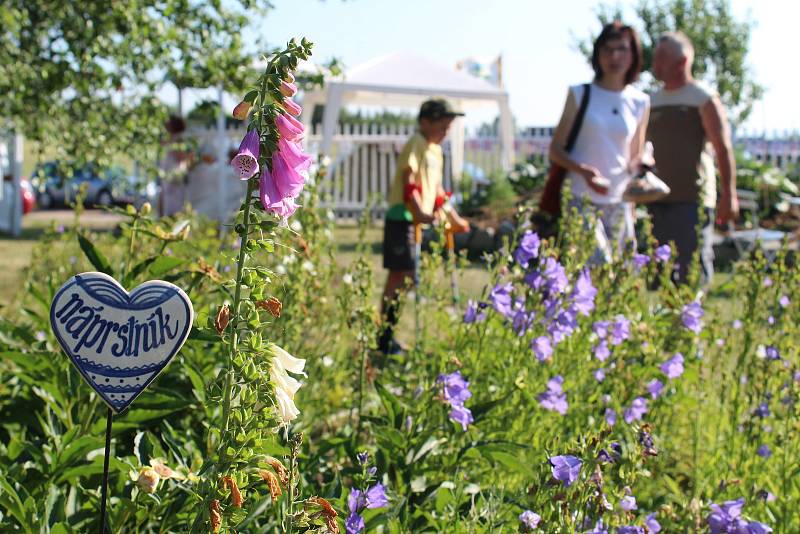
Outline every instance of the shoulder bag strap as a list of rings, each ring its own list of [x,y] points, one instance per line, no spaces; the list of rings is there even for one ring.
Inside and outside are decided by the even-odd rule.
[[[584,90],[578,111],[575,119],[569,134],[565,148],[566,152],[570,152],[573,148],[582,125],[586,110],[588,106],[591,84],[588,83],[583,85]]]

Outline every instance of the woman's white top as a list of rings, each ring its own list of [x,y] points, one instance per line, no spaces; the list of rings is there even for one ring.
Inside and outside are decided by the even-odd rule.
[[[622,195],[631,176],[628,168],[631,157],[630,148],[633,137],[649,105],[649,96],[628,84],[622,91],[613,91],[605,89],[595,84],[591,84],[589,100],[583,122],[570,156],[574,161],[596,167],[611,183],[607,195],[602,195],[589,188],[584,177],[573,172],[568,173],[573,198],[580,199],[584,196],[588,196],[591,202],[598,204],[622,203]],[[583,97],[584,85],[575,85],[569,88],[578,105]]]

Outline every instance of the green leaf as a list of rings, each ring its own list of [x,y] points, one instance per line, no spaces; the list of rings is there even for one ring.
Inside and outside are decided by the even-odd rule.
[[[102,454],[93,458],[92,462],[82,465],[63,470],[55,480],[56,484],[68,483],[73,484],[83,478],[102,474],[104,466],[104,458]],[[125,463],[112,456],[109,459],[109,471],[113,472],[127,473],[130,467]]]
[[[531,466],[526,464],[521,461],[522,457],[519,453],[520,446],[512,444],[507,444],[491,443],[493,444],[481,445],[476,448],[484,458],[488,460],[492,463],[497,463],[516,473],[532,473]]]
[[[499,398],[471,407],[472,412],[474,420],[476,423],[482,419],[494,408],[499,405],[503,403],[508,399],[510,395],[506,395]]]
[[[388,419],[397,427],[397,418],[400,414],[402,410],[402,407],[398,399],[381,384],[376,381],[375,387],[378,394],[387,413]]]
[[[205,403],[206,399],[206,385],[200,373],[199,373],[193,368],[188,365],[185,365],[184,369],[192,383],[194,396],[202,403]]]
[[[72,532],[66,524],[61,522],[55,524],[51,527],[50,534],[71,534]]]
[[[85,435],[67,444],[66,448],[57,457],[56,463],[53,465],[55,471],[68,467],[80,459],[84,458],[88,452],[104,447],[104,438],[99,436],[93,436]]]
[[[221,340],[220,336],[215,332],[208,329],[199,328],[193,325],[188,336],[188,340],[208,341],[217,342]]]
[[[258,90],[252,90],[248,92],[247,92],[243,98],[243,100],[252,104],[258,94]]]
[[[171,256],[160,256],[150,265],[149,270],[150,274],[155,277],[159,277],[163,276],[176,267],[185,263],[185,260]]]
[[[80,247],[91,264],[99,271],[113,277],[114,273],[113,270],[108,261],[105,257],[87,238],[80,234],[78,234],[78,238]]]
[[[437,439],[431,436],[419,449],[414,455],[411,462],[416,462],[422,459],[429,453],[436,449],[440,444],[447,442],[447,438],[441,438]]]
[[[4,509],[22,525],[26,525],[24,506],[19,496],[13,487],[9,483],[4,474],[0,478],[0,506]],[[25,532],[31,532],[30,528],[26,527]]]
[[[158,256],[152,256],[143,260],[133,267],[125,278],[125,282],[123,285],[127,286],[140,275],[155,261],[160,257]]]

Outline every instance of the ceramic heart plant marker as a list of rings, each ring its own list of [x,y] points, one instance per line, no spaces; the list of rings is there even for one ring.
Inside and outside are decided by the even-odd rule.
[[[120,414],[140,395],[176,355],[188,337],[193,320],[193,308],[190,300],[183,290],[172,284],[159,280],[145,282],[129,293],[112,277],[96,271],[74,275],[56,293],[50,309],[50,322],[54,333],[64,351],[89,385],[93,388],[114,413]]]

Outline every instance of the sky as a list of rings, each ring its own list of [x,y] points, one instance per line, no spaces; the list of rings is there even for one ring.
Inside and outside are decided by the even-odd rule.
[[[274,7],[254,29],[270,43],[278,46],[294,36],[304,36],[315,42],[313,61],[320,62],[336,57],[348,68],[378,56],[399,51],[410,51],[450,67],[467,56],[502,56],[504,84],[509,94],[512,111],[518,126],[549,126],[556,122],[560,114],[568,85],[588,81],[592,74],[591,68],[574,46],[579,37],[585,38],[599,30],[596,14],[598,0],[273,0]],[[800,13],[800,2],[793,0],[732,0],[732,8],[738,20],[748,18],[756,23],[752,31],[748,63],[757,81],[765,87],[765,96],[755,107],[744,128],[774,131],[800,129],[800,107],[797,102],[800,73],[795,65],[795,46],[789,36],[796,34]],[[495,117],[496,111],[489,109],[466,118],[472,124]],[[615,1],[631,19],[634,0]]]

